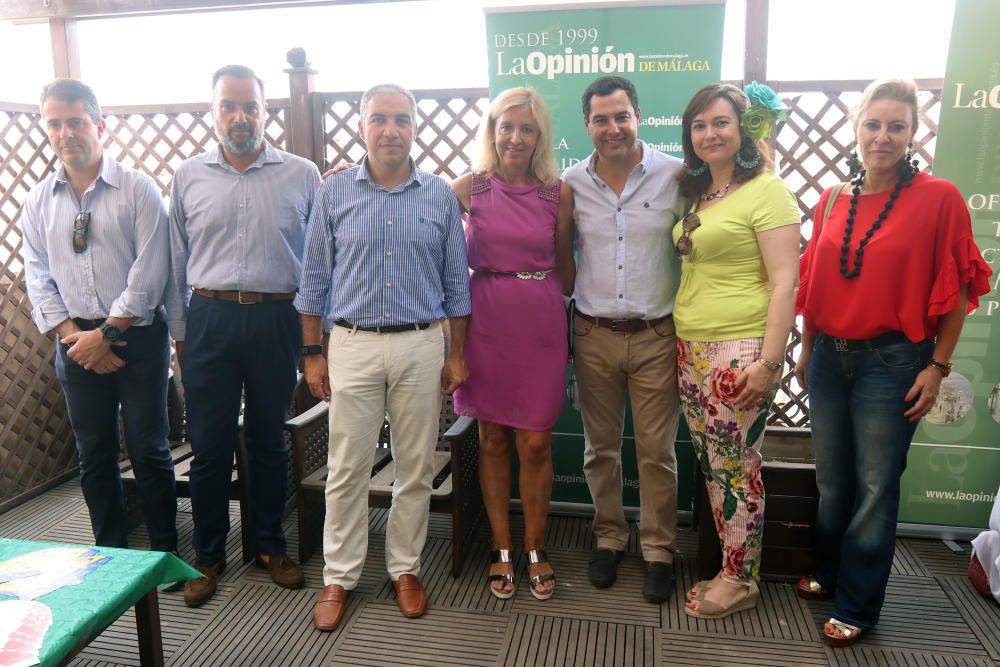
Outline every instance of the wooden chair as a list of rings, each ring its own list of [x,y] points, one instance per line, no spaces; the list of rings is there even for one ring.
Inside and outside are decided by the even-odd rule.
[[[461,572],[468,543],[473,537],[483,511],[478,472],[479,443],[478,424],[473,418],[455,416],[450,397],[446,397],[442,404],[438,446],[435,456],[433,488],[430,506],[432,512],[452,514],[452,574],[457,577]],[[320,545],[325,513],[326,459],[328,431],[328,404],[321,403],[289,422],[287,427],[292,434],[294,456],[301,462],[302,481],[299,485],[299,557],[304,563]],[[369,507],[390,507],[395,470],[390,447],[392,432],[387,421],[378,442],[369,485]]]

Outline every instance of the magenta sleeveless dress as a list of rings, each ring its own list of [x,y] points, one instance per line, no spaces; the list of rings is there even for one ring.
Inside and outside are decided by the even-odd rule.
[[[468,260],[473,272],[470,285],[472,308],[465,350],[470,379],[454,393],[454,407],[458,414],[526,430],[541,431],[552,429],[562,411],[567,357],[567,324],[560,279],[555,269],[555,229],[559,205],[560,183],[548,187],[507,185],[495,177],[473,175],[471,209],[467,223]]]

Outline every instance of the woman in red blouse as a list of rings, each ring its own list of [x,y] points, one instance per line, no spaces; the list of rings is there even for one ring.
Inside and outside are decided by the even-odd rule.
[[[800,263],[801,283],[796,310],[804,317],[803,351],[794,371],[800,383],[809,389],[812,433],[820,495],[816,532],[816,575],[800,580],[797,593],[804,598],[836,598],[833,615],[824,626],[824,641],[833,646],[849,645],[877,623],[893,559],[899,500],[899,482],[917,422],[932,408],[966,317],[989,288],[989,270],[973,240],[970,217],[960,192],[949,182],[917,171],[909,149],[918,124],[917,90],[912,80],[885,80],[869,85],[852,116],[862,164],[855,164],[851,188],[836,187],[824,193],[816,209],[822,213]]]

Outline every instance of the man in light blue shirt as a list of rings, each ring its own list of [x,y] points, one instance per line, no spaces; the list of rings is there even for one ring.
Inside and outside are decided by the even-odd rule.
[[[282,430],[296,380],[301,340],[298,316],[292,302],[299,284],[303,246],[313,198],[320,181],[318,169],[308,161],[272,147],[263,138],[267,107],[263,95],[263,84],[249,68],[231,65],[214,73],[212,111],[220,146],[183,162],[173,177],[170,212],[171,277],[166,300],[167,321],[181,362],[186,397],[188,429],[194,455],[190,475],[196,566],[204,577],[186,582],[184,598],[189,607],[205,603],[214,593],[225,562],[226,537],[229,530],[229,491],[242,397],[244,408],[244,442],[247,449],[256,565],[268,569],[275,583],[293,589],[303,585],[302,569],[288,557],[281,522],[287,491],[287,459]]]
[[[51,145],[62,165],[32,190],[22,210],[23,252],[28,295],[33,305],[32,317],[41,332],[57,332],[56,372],[65,396],[80,459],[81,483],[97,546],[127,548],[125,517],[119,466],[119,411],[123,420],[126,445],[138,484],[141,507],[153,550],[176,550],[176,502],[173,467],[167,439],[166,395],[169,358],[167,331],[160,308],[168,273],[168,238],[165,206],[157,187],[150,177],[126,168],[103,152],[101,140],[106,127],[95,95],[87,85],[71,79],[59,79],[44,87],[41,102],[42,116]]]
[[[631,399],[639,480],[640,509],[639,538],[646,569],[642,593],[649,602],[662,603],[672,592],[677,513],[677,474],[674,444],[679,418],[676,339],[672,314],[681,268],[669,234],[685,207],[675,177],[682,167],[679,159],[658,152],[636,137],[641,113],[635,86],[623,77],[607,76],[593,81],[583,94],[584,121],[595,148],[590,158],[567,169],[563,177],[573,190],[579,266],[575,288],[577,309],[573,324],[575,368],[585,434],[584,471],[595,506],[594,530],[598,546],[587,572],[595,587],[612,586],[630,535],[623,508],[621,452],[626,391]]]
[[[419,580],[421,550],[425,546],[442,391],[449,394],[469,377],[464,358],[465,331],[471,307],[465,238],[457,199],[445,180],[417,169],[409,156],[416,113],[415,99],[405,88],[385,83],[368,90],[362,98],[360,130],[368,151],[362,163],[326,179],[318,195],[310,221],[301,289],[295,303],[302,316],[306,376],[313,394],[330,402],[331,415],[324,540],[324,587],[314,607],[314,626],[323,631],[335,630],[343,619],[348,593],[357,585],[366,558],[368,531],[368,488],[378,434],[387,411],[392,428],[396,478],[386,534],[386,562],[401,612],[409,618],[423,615],[428,600]],[[320,340],[323,321],[335,323],[330,333],[328,359],[324,359]],[[450,350],[446,357],[441,321],[447,317],[450,324]]]

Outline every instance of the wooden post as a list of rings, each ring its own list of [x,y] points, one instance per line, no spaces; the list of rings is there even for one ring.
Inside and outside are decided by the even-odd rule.
[[[755,80],[761,83],[767,82],[767,57],[769,0],[746,0],[744,81],[745,85]]]
[[[51,18],[48,21],[50,30],[54,75],[58,78],[80,78],[80,63],[77,32],[77,19]]]
[[[283,70],[289,75],[289,106],[285,121],[288,139],[286,143],[288,151],[305,158],[315,163],[312,129],[314,121],[311,95],[314,91],[316,70],[311,68],[303,49],[297,48],[289,51],[287,57],[291,68]]]

